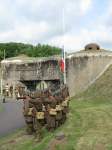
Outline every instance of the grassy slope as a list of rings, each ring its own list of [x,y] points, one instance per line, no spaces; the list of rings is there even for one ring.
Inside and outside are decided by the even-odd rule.
[[[70,108],[69,118],[65,124],[59,129],[55,132],[60,132],[60,131],[65,133],[67,139],[65,143],[56,145],[56,146],[55,150],[108,150],[112,150],[112,65],[90,88],[81,94],[72,99],[70,103]],[[42,150],[46,149],[49,144],[49,141],[54,138],[55,133],[51,134],[46,131],[44,131],[44,138],[41,143],[37,144],[34,140],[33,137],[24,135],[24,130],[22,130],[10,136],[6,137],[0,139],[0,150],[6,150],[7,146],[9,150]]]

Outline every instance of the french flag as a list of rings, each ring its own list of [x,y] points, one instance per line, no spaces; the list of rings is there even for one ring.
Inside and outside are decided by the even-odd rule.
[[[61,72],[63,72],[64,74],[65,66],[65,58],[64,49],[62,49],[61,54],[60,67]]]

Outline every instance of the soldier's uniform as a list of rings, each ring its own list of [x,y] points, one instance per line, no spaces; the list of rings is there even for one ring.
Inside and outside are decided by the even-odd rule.
[[[42,127],[44,123],[44,119],[43,104],[41,98],[35,98],[37,99],[33,99],[30,101],[35,107],[35,116],[33,122],[33,124],[35,132],[35,137],[36,137],[38,141],[42,138]]]
[[[57,116],[56,107],[56,101],[54,97],[50,96],[49,95],[48,102],[47,114],[46,119],[47,124],[47,128],[49,131],[53,131],[56,127],[56,114]]]
[[[33,106],[30,102],[30,100],[31,100],[29,96],[25,96],[27,97],[24,99],[24,105],[23,112],[26,124],[27,124],[27,132],[28,134],[32,134],[34,132],[33,123],[33,115],[32,117],[33,110]]]
[[[5,96],[8,97],[9,95],[9,87],[8,82],[5,86]]]
[[[53,131],[56,127],[58,127],[63,123],[65,122],[68,111],[69,103],[67,99],[65,98],[68,98],[69,94],[67,87],[65,87],[67,86],[63,87],[54,93],[52,93],[56,96],[52,96],[51,91],[49,90],[44,90],[36,92],[30,93],[30,96],[26,96],[26,99],[24,99],[24,115],[27,126],[27,132],[30,134],[35,133],[35,136],[38,142],[42,137],[42,128],[46,123],[46,126],[49,131]],[[29,95],[28,92],[27,95]]]
[[[69,100],[68,102],[67,97],[69,96],[68,93],[69,95],[67,88],[66,90],[66,86],[63,90],[62,88],[62,93],[61,91],[63,101],[62,102],[62,108],[63,106],[62,115],[63,115],[62,119],[62,123],[64,123],[67,117],[67,114],[69,110]]]
[[[62,106],[61,105],[62,101],[62,97],[60,96],[55,96],[56,102],[57,100],[56,109],[57,113],[56,118],[56,127],[59,127],[62,123],[62,116],[63,118],[62,113]]]

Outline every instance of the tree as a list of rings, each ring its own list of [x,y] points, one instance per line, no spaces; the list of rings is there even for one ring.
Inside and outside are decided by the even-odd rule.
[[[38,45],[34,46],[30,44],[18,43],[10,42],[12,43],[0,43],[0,59],[2,60],[4,56],[4,52],[3,52],[5,48],[5,56],[6,58],[13,57],[18,56],[16,55],[24,54],[30,57],[46,57],[54,55],[59,55],[61,53],[61,49],[57,47],[55,47],[48,45],[42,45],[39,43]]]

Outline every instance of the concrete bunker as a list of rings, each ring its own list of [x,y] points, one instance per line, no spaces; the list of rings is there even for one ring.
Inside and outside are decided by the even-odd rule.
[[[3,80],[2,85],[3,83],[2,87],[3,89],[8,82],[9,87],[13,87],[13,96],[18,95],[16,94],[15,94],[19,87],[20,91],[22,91],[27,90],[32,91],[49,88],[54,88],[54,85],[57,90],[60,84],[61,77],[59,65],[60,57],[57,56],[44,58],[34,58],[19,56],[20,57],[9,58],[5,60],[2,61],[1,64],[3,74],[2,79]]]

